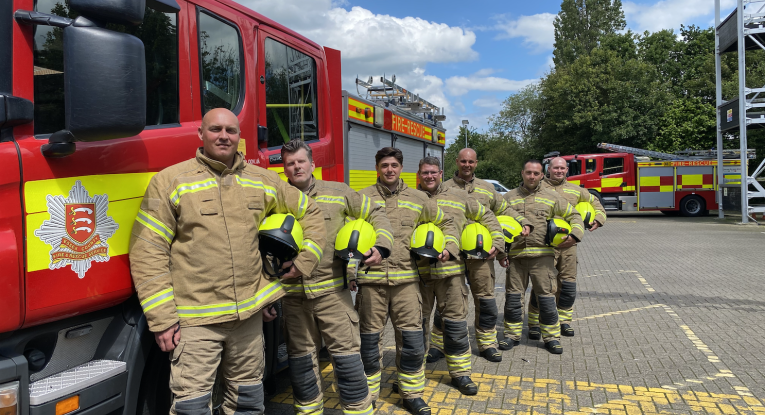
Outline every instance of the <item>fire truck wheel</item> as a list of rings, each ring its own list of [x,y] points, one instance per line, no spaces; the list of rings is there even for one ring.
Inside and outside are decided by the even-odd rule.
[[[171,402],[171,394],[169,389],[170,367],[170,361],[168,357],[168,353],[162,352],[155,343],[150,350],[143,374],[136,409],[137,415],[165,415],[169,413]]]
[[[696,217],[701,216],[708,212],[706,208],[704,199],[696,195],[688,195],[681,200],[680,205],[680,211],[683,216],[688,217]]]

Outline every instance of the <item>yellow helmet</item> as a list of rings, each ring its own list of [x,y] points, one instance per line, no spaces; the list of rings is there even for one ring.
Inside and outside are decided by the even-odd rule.
[[[364,257],[364,253],[370,250],[374,245],[376,241],[376,233],[374,227],[366,221],[362,219],[356,219],[345,224],[340,230],[337,235],[335,243],[335,255],[345,260],[349,260],[355,258],[360,259]]]
[[[552,247],[556,247],[562,243],[565,238],[571,231],[571,227],[568,222],[562,219],[555,218],[547,221],[547,232],[545,238],[545,244]]]
[[[523,228],[520,223],[516,221],[513,217],[504,215],[499,215],[497,219],[502,228],[504,238],[506,245],[510,244],[523,232]]]
[[[483,259],[489,256],[489,252],[492,247],[492,239],[491,234],[486,227],[478,223],[472,223],[464,228],[461,235],[461,252],[471,258]]]
[[[303,231],[301,226],[293,214],[273,214],[263,219],[259,228],[259,248],[263,262],[264,271],[271,277],[279,277],[287,272],[287,270],[281,270],[282,263],[293,260],[297,256],[301,249],[303,242]]]
[[[434,259],[441,255],[445,247],[445,240],[442,230],[432,223],[424,223],[417,227],[412,234],[410,245],[410,252],[421,257],[431,258]]]
[[[580,214],[584,223],[585,228],[590,229],[596,213],[594,207],[588,202],[580,202],[574,207]]]

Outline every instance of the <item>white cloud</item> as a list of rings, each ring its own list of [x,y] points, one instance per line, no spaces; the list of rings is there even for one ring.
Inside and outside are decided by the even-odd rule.
[[[504,78],[485,76],[481,76],[475,74],[468,77],[460,76],[454,76],[446,79],[446,87],[448,92],[452,95],[458,96],[466,94],[471,91],[501,91],[506,92],[519,90],[528,85],[537,81],[536,79],[518,80],[512,80]]]
[[[714,0],[661,0],[652,4],[640,4],[630,1],[624,1],[623,7],[629,27],[640,32],[647,30],[653,32],[665,29],[673,29],[677,31],[681,24],[687,24],[697,18],[704,17],[714,13],[715,5]],[[721,0],[721,7],[723,11],[721,18],[724,19],[727,15],[725,11],[735,7],[735,0]]]
[[[545,52],[553,49],[554,41],[554,28],[553,23],[557,14],[545,13],[526,16],[521,16],[514,20],[510,20],[502,18],[499,23],[495,26],[495,30],[499,30],[502,33],[496,37],[499,39],[518,38],[523,38],[523,44],[531,48],[537,53]]]
[[[499,99],[494,96],[487,96],[476,99],[472,102],[473,106],[483,108],[498,110],[502,103]]]

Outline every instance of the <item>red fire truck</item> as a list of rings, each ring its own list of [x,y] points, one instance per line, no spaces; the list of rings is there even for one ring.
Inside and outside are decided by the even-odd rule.
[[[128,262],[128,243],[133,221],[150,178],[159,170],[192,157],[200,143],[196,133],[204,113],[211,108],[226,107],[238,115],[242,131],[240,146],[247,162],[280,171],[280,145],[297,136],[312,145],[318,178],[348,182],[357,189],[374,182],[374,150],[388,145],[401,147],[405,154],[405,179],[413,186],[417,162],[424,154],[443,155],[442,111],[393,83],[370,88],[363,98],[341,90],[340,51],[324,47],[230,0],[4,0],[0,2],[0,202],[0,334],[0,415],[55,414],[168,413],[168,358],[157,350],[134,293]],[[281,363],[279,321],[265,324],[267,372],[273,372]]]
[[[600,143],[597,147],[614,152],[610,153],[560,156],[567,160],[569,166],[568,181],[587,189],[600,200],[606,210],[615,211],[661,211],[667,213],[678,212],[684,216],[697,216],[706,215],[710,209],[718,209],[718,186],[729,187],[734,190],[740,186],[741,174],[741,164],[738,150],[723,150],[723,167],[724,183],[718,183],[716,150],[688,150],[671,154],[605,143]],[[545,164],[560,154],[555,152],[545,155]],[[755,158],[754,151],[749,149],[748,158]]]

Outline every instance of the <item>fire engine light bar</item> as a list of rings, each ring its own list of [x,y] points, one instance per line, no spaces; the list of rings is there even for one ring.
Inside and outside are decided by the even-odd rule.
[[[19,382],[17,381],[0,385],[0,415],[18,415],[19,410],[18,409]]]

